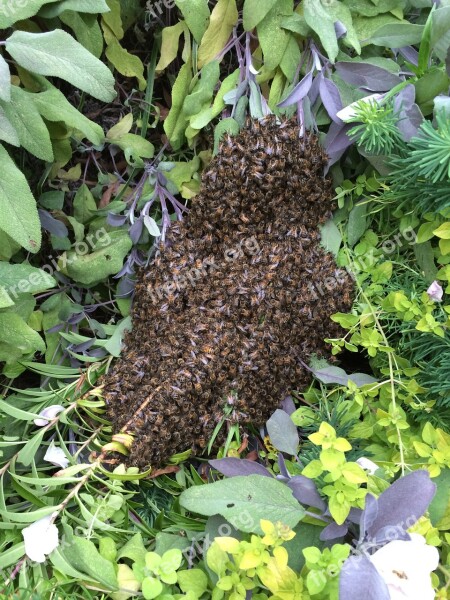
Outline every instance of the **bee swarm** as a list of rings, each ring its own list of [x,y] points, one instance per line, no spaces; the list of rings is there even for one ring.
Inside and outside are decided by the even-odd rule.
[[[330,217],[332,206],[331,181],[323,176],[326,157],[315,136],[300,137],[295,121],[277,122],[273,116],[261,122],[253,121],[236,137],[226,137],[203,178],[202,187],[186,220],[171,227],[165,247],[150,266],[139,273],[132,313],[133,329],[127,335],[123,352],[104,379],[104,391],[108,414],[115,432],[126,431],[135,435],[128,462],[141,468],[159,465],[175,453],[204,447],[222,416],[227,399],[234,404],[231,420],[261,426],[290,390],[303,388],[310,380],[310,374],[302,365],[314,354],[322,357],[327,354],[324,338],[339,336],[339,327],[329,319],[333,313],[349,311],[352,303],[353,282],[346,272],[337,268],[333,257],[321,247],[318,226]]]

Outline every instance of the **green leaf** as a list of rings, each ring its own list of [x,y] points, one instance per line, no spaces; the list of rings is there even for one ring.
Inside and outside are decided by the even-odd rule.
[[[192,487],[182,492],[180,502],[183,507],[190,511],[209,516],[220,514],[239,530],[247,532],[263,533],[259,525],[260,518],[275,522],[279,520],[292,528],[303,518],[305,511],[293,496],[291,490],[285,485],[277,480],[258,475],[249,476],[239,476],[223,480],[210,484]]]
[[[48,90],[34,94],[28,94],[34,103],[38,111],[46,120],[54,122],[63,121],[68,126],[80,131],[89,140],[95,145],[101,145],[104,139],[104,134],[101,127],[83,115],[67,101],[64,95],[52,85]]]
[[[18,134],[16,130],[8,119],[4,111],[0,105],[0,140],[4,141],[14,146],[19,147],[20,143]]]
[[[227,133],[231,135],[236,135],[239,133],[240,129],[238,122],[234,118],[229,117],[222,120],[219,123],[216,127],[214,133],[214,155],[218,154],[220,142],[223,136]]]
[[[112,101],[116,95],[114,88],[114,78],[107,66],[97,59],[71,36],[62,30],[55,30],[45,33],[31,33],[23,31],[15,31],[6,41],[6,48],[10,55],[24,68],[40,75],[60,77],[98,99],[107,102]]]
[[[175,0],[175,4],[180,10],[185,20],[188,27],[197,43],[199,45],[207,28],[210,17],[210,11],[207,0],[189,0],[189,3],[184,0]]]
[[[164,122],[164,130],[172,146],[175,150],[180,148],[184,137],[184,132],[187,122],[187,117],[182,113],[183,103],[189,91],[190,84],[192,80],[192,72],[190,64],[184,64],[181,68],[172,90],[172,106],[168,116]]]
[[[32,95],[17,86],[13,86],[11,90],[11,102],[0,101],[0,103],[7,118],[17,132],[20,143],[26,150],[42,160],[49,162],[53,162],[53,152],[49,132],[32,99]]]
[[[0,54],[0,99],[6,101],[4,102],[9,102],[11,98],[11,87],[10,72],[8,64]]]
[[[387,24],[383,25],[373,33],[369,40],[365,40],[364,45],[371,44],[379,46],[386,46],[390,48],[397,48],[409,45],[417,44],[421,41],[424,29],[424,25],[419,25],[408,23],[398,22],[400,23]]]
[[[18,461],[25,466],[29,466],[32,462],[34,458],[42,443],[43,438],[45,434],[45,429],[41,429],[29,439],[25,445],[21,450],[18,455]]]
[[[198,568],[194,568],[189,570],[178,571],[178,584],[183,592],[188,593],[189,591],[199,598],[206,592],[208,585],[208,578],[205,572]]]
[[[437,486],[437,491],[435,496],[429,507],[430,519],[434,527],[444,530],[450,530],[450,469],[444,469],[438,477],[433,479],[433,481]]]
[[[2,550],[0,557],[0,569],[4,569],[17,562],[24,557],[25,553],[25,546],[24,542],[19,542],[21,543],[16,544],[7,550]]]
[[[45,352],[45,344],[42,338],[36,331],[29,327],[22,317],[10,311],[0,313],[0,343],[0,357],[0,361],[11,362],[12,357],[10,347],[16,348],[16,358],[23,354],[28,354],[36,351]]]
[[[3,286],[0,286],[0,309],[6,308],[14,305],[14,301],[11,298],[6,290]]]
[[[87,285],[91,285],[111,275],[115,274],[122,268],[124,259],[133,245],[127,231],[121,230],[116,230],[109,233],[109,242],[107,246],[103,246],[98,242],[91,252],[83,256],[75,251],[71,251],[67,253],[67,266],[60,269],[75,281]]]
[[[353,247],[359,240],[367,229],[367,222],[368,202],[360,202],[350,211],[347,228],[347,242],[350,247]]]
[[[328,56],[332,62],[334,62],[338,53],[338,44],[333,20],[326,9],[322,5],[321,0],[304,0],[303,4],[304,10],[304,16],[307,24],[318,36]]]
[[[84,14],[74,11],[65,11],[59,17],[62,22],[73,30],[76,38],[84,47],[96,57],[100,59],[103,49],[103,35],[96,15]]]
[[[431,45],[434,51],[441,61],[445,62],[450,43],[450,6],[445,6],[436,10],[432,14]]]
[[[18,21],[26,19],[29,17],[36,15],[40,8],[45,4],[56,1],[54,0],[27,0],[26,2],[20,1],[3,0],[2,3],[2,8],[0,12],[0,29],[6,29]]]
[[[236,5],[236,0],[218,0],[218,1],[211,14],[209,25],[203,36],[198,51],[198,66],[200,68],[215,58],[225,46],[232,32],[233,28],[237,23],[238,19],[238,13]]]
[[[431,45],[432,25],[432,19],[433,13],[436,7],[434,4],[429,14],[427,21],[426,21],[420,45],[419,49],[418,62],[418,66],[420,74],[422,74],[427,70],[432,47]]]
[[[177,56],[179,48],[179,41],[180,37],[185,31],[185,22],[181,21],[170,27],[165,27],[162,32],[161,55],[155,71],[159,72],[162,71],[174,61]]]
[[[89,540],[79,537],[73,537],[71,543],[64,547],[64,556],[71,566],[80,571],[87,574],[96,581],[104,585],[110,590],[117,590],[118,586],[117,579],[114,567],[112,563],[101,556],[93,542]]]
[[[258,25],[257,30],[259,40],[264,57],[264,65],[268,71],[274,70],[280,64],[282,60],[289,42],[291,35],[288,31],[282,29],[281,24],[285,18],[293,13],[293,0],[279,0]]]
[[[342,236],[338,228],[332,219],[329,219],[323,226],[319,226],[321,235],[321,244],[325,249],[327,251],[332,253],[336,257],[337,257],[342,241]]]
[[[10,264],[0,260],[0,280],[3,286],[12,297],[17,298],[19,293],[36,293],[41,292],[56,286],[56,280],[45,271],[31,266],[25,263],[19,264]]]
[[[139,57],[128,52],[128,50],[124,49],[116,38],[113,38],[108,45],[105,52],[107,58],[112,63],[119,73],[127,77],[136,77],[141,91],[146,88],[146,80],[144,76],[144,66]]]
[[[41,242],[41,228],[35,200],[24,175],[16,166],[3,146],[0,145],[0,163],[2,167],[2,172],[0,180],[0,228],[24,248],[29,251],[35,253],[39,250]]]
[[[93,196],[86,184],[82,184],[77,191],[73,202],[74,210],[74,216],[77,221],[83,224],[85,224],[92,219],[97,210],[97,206]]]
[[[134,155],[143,158],[152,158],[154,155],[154,148],[153,144],[139,135],[129,133],[123,135],[119,138],[115,139],[110,139],[111,143],[116,145],[125,151],[129,150]]]
[[[41,10],[39,16],[43,16],[45,18],[52,18],[60,15],[65,11],[72,10],[81,13],[91,13],[93,14],[109,12],[109,8],[105,0],[62,0],[58,2],[52,0],[53,4],[51,6],[47,6]]]
[[[243,11],[243,22],[245,31],[250,31],[256,27],[266,16],[276,4],[277,0],[245,0]]]
[[[117,556],[117,559],[128,558],[135,563],[144,564],[145,562],[145,555],[147,551],[143,543],[142,536],[140,533],[137,533],[121,548]]]

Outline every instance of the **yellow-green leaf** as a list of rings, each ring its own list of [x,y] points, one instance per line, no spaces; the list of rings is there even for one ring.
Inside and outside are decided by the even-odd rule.
[[[219,0],[212,12],[209,25],[203,37],[198,53],[198,65],[200,68],[207,63],[214,59],[225,46],[238,19],[238,13],[235,0]]]
[[[157,73],[162,71],[175,60],[178,53],[179,43],[180,36],[185,32],[186,43],[188,43],[187,39],[188,35],[186,24],[182,20],[173,26],[164,28],[162,34],[161,54],[160,59],[156,67]]]
[[[444,223],[439,227],[433,231],[434,235],[435,235],[440,238],[448,240],[450,239],[450,222],[445,222],[447,223]]]
[[[141,91],[145,89],[146,85],[146,80],[144,76],[144,66],[139,57],[131,54],[125,49],[120,44],[116,38],[112,38],[107,47],[105,54],[117,70],[118,72],[127,77],[136,77]]]

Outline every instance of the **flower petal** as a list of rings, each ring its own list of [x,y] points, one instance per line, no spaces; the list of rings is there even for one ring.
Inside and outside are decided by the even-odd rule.
[[[427,293],[430,299],[437,302],[441,302],[443,297],[443,289],[440,284],[436,281],[434,281],[429,287],[427,290]]]
[[[59,545],[58,534],[58,530],[53,521],[55,513],[39,520],[22,530],[25,546],[25,551],[28,557],[33,561],[41,563],[45,561],[47,555],[51,553]]]
[[[44,456],[44,460],[53,464],[56,466],[60,466],[63,470],[67,467],[70,461],[66,456],[62,448],[55,446],[53,441],[48,448]]]
[[[38,415],[43,418],[38,418],[34,419],[35,426],[42,427],[48,424],[52,420],[61,412],[64,410],[64,407],[60,405],[51,405],[51,406],[44,408]]]

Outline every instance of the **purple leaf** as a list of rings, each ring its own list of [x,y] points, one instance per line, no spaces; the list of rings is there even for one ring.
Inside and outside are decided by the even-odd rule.
[[[341,367],[329,366],[324,368],[312,371],[315,377],[325,384],[338,384],[346,386],[349,380],[356,384],[359,387],[366,384],[375,383],[377,380],[372,376],[362,373],[347,374]]]
[[[322,77],[320,81],[320,94],[322,102],[328,114],[333,121],[340,123],[342,121],[335,115],[343,108],[339,90],[332,80]]]
[[[312,70],[305,75],[305,76],[294,88],[287,98],[277,105],[280,109],[297,103],[301,101],[308,93],[310,91],[313,79],[313,72]]]
[[[278,455],[278,463],[280,470],[280,475],[277,475],[276,478],[282,481],[287,481],[291,479],[291,476],[288,471],[286,465],[284,457],[280,452]]]
[[[394,526],[387,526],[382,528],[377,531],[375,536],[370,538],[369,542],[378,545],[383,545],[390,542],[394,540],[404,540],[408,541],[411,539],[409,534],[402,527]]]
[[[290,415],[294,413],[296,409],[292,396],[291,397],[290,395],[285,397],[281,403],[281,409],[285,411],[288,415]]]
[[[273,477],[264,466],[259,463],[245,459],[229,457],[229,458],[210,460],[209,464],[224,475],[228,477],[247,475],[264,475],[262,476]]]
[[[379,530],[386,527],[400,527],[406,530],[412,526],[426,511],[436,492],[436,486],[431,480],[428,471],[422,470],[417,470],[397,480],[378,497],[378,515],[368,530],[369,537],[374,537]]]
[[[378,92],[388,91],[403,81],[401,78],[380,67],[366,63],[350,62],[338,62],[335,66],[338,74],[345,82],[367,90]]]
[[[57,237],[68,237],[68,231],[66,225],[60,221],[56,219],[47,211],[42,209],[38,209],[41,224],[44,229],[53,235]]]
[[[126,223],[127,217],[123,215],[120,215],[109,212],[107,216],[107,223],[112,226],[122,226]]]
[[[375,567],[367,557],[363,555],[352,556],[345,561],[341,571],[339,583],[339,597],[343,600],[390,600],[390,594],[385,582],[379,574]]]
[[[140,218],[133,223],[129,229],[129,235],[133,243],[133,244],[137,244],[141,236],[143,229],[143,222]]]
[[[371,526],[375,520],[378,514],[378,506],[377,499],[370,493],[366,495],[365,502],[365,507],[361,517],[360,525],[361,529],[361,539],[364,539],[366,533]]]
[[[277,409],[266,423],[266,427],[272,444],[278,451],[285,452],[293,456],[297,454],[299,442],[299,438],[297,428],[288,414],[282,410]]]
[[[347,148],[351,146],[353,142],[346,133],[352,128],[352,124],[341,124],[332,122],[328,131],[325,141],[325,149],[329,158],[328,168],[338,161]]]
[[[403,136],[404,141],[409,141],[412,137],[416,136],[421,124],[423,120],[423,116],[418,106],[415,102],[415,87],[411,84],[400,91],[394,99],[394,112],[398,115],[399,121],[397,125]]]
[[[307,98],[309,98],[311,105],[315,105],[314,104],[319,96],[320,90],[320,81],[323,76],[322,73],[320,75],[314,78],[309,92],[307,96]]]
[[[334,24],[335,31],[336,35],[336,38],[339,39],[347,34],[347,29],[344,24],[340,21],[336,21]]]
[[[416,50],[411,46],[404,46],[406,47],[399,48],[398,51],[409,63],[415,66],[418,66],[418,51]]]
[[[348,527],[345,523],[341,525],[337,525],[336,523],[331,523],[324,528],[320,534],[320,541],[326,541],[333,540],[337,538],[341,538],[345,536],[348,531]]]
[[[296,475],[289,480],[287,484],[292,490],[294,496],[298,501],[307,506],[311,506],[319,509],[323,511],[326,507],[326,504],[320,496],[315,485],[314,481],[302,475]]]

